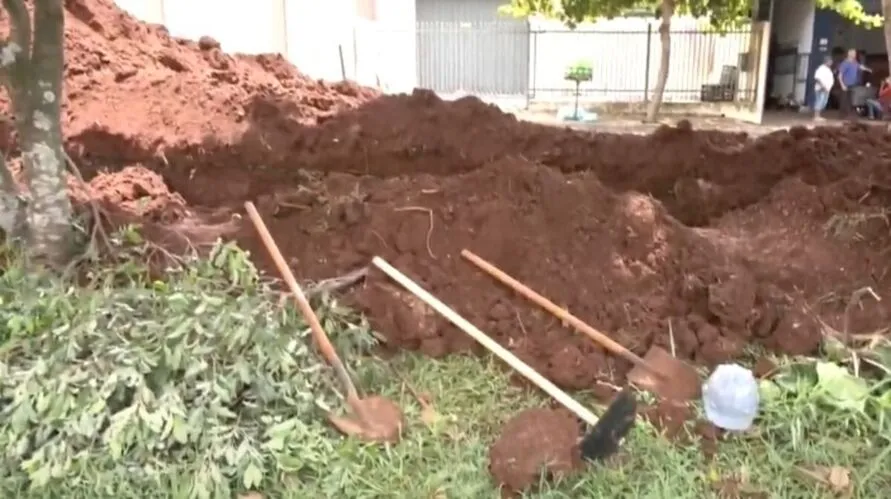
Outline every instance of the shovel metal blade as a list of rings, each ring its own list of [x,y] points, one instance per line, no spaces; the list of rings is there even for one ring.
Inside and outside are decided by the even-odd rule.
[[[615,398],[601,417],[598,422],[582,440],[580,444],[581,455],[584,459],[592,461],[605,459],[617,452],[622,441],[634,425],[636,419],[637,407],[636,399],[631,391],[624,388]]]
[[[350,417],[340,416],[331,413],[327,414],[329,421],[343,434],[354,437],[366,442],[391,443],[398,443],[402,436],[402,432],[405,425],[404,416],[402,410],[394,401],[381,396],[373,395],[362,399],[348,397],[348,402],[353,413]]]
[[[645,366],[636,366],[627,374],[627,380],[646,390],[651,392],[664,399],[676,401],[686,401],[700,398],[702,387],[699,375],[692,367],[673,356],[665,350],[657,346],[652,346],[644,357]]]

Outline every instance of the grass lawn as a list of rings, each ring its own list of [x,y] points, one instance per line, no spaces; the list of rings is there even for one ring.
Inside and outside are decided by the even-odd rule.
[[[884,444],[867,428],[873,425],[861,416],[818,408],[817,392],[802,379],[802,392],[764,403],[757,431],[743,437],[732,437],[719,443],[718,452],[711,461],[703,456],[698,444],[676,445],[659,436],[651,425],[640,422],[624,445],[622,455],[609,464],[593,465],[585,473],[561,483],[542,482],[539,490],[527,493],[527,497],[546,498],[583,497],[692,498],[715,497],[735,490],[747,497],[795,498],[835,497],[846,493],[865,498],[881,497],[891,486],[891,435],[885,422]],[[439,361],[408,354],[389,360],[417,390],[431,396],[438,418],[422,417],[420,405],[389,368],[376,363],[365,366],[363,385],[368,392],[377,391],[401,402],[411,422],[405,441],[390,450],[344,442],[336,462],[330,465],[330,475],[318,483],[299,486],[290,497],[315,496],[369,498],[389,497],[470,498],[499,497],[486,469],[488,445],[497,437],[502,423],[522,408],[547,404],[546,398],[512,385],[496,359],[487,360],[458,356]],[[843,481],[844,472],[849,473],[850,486]],[[830,480],[829,468],[838,467]]]

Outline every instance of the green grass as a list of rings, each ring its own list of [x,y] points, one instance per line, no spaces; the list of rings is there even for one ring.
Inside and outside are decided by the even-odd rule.
[[[653,427],[641,421],[624,444],[621,457],[608,465],[591,465],[584,473],[560,483],[541,483],[537,490],[527,493],[527,497],[548,498],[592,497],[681,498],[715,497],[721,481],[743,482],[743,491],[767,493],[764,497],[785,498],[834,497],[830,491],[796,471],[796,467],[838,466],[850,471],[854,497],[880,498],[891,484],[891,447],[886,433],[883,447],[879,447],[855,417],[819,409],[813,399],[805,395],[764,405],[757,432],[721,441],[713,461],[704,458],[698,445],[676,446],[657,434]],[[317,483],[297,485],[286,497],[314,496],[368,498],[393,497],[417,498],[421,497],[476,498],[498,497],[498,492],[487,471],[488,445],[497,437],[501,424],[521,409],[548,403],[538,394],[512,386],[496,361],[459,356],[437,361],[407,354],[389,360],[418,391],[431,395],[440,420],[431,428],[421,421],[419,404],[392,371],[377,363],[367,364],[363,376],[363,389],[393,397],[405,408],[410,423],[404,441],[390,449],[344,441],[336,462],[331,463],[328,474]]]

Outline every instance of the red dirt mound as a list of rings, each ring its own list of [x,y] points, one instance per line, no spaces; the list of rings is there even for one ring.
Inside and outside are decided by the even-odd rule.
[[[885,273],[877,274],[888,239],[878,219],[857,229],[861,237],[839,238],[826,233],[827,220],[848,211],[880,209],[891,201],[875,160],[886,153],[876,139],[886,135],[879,129],[856,127],[829,131],[779,133],[721,152],[731,160],[727,172],[707,154],[676,167],[672,156],[666,156],[665,186],[674,167],[674,183],[695,185],[691,196],[707,206],[725,205],[721,217],[712,219],[713,227],[690,229],[668,213],[684,193],[668,191],[663,202],[645,195],[612,189],[621,181],[634,188],[630,174],[604,186],[602,173],[589,170],[567,174],[517,158],[502,158],[457,175],[418,174],[386,178],[340,174],[299,173],[292,188],[283,184],[260,202],[274,233],[301,274],[311,278],[328,277],[365,264],[379,253],[556,382],[567,388],[589,388],[597,377],[620,377],[627,366],[521,299],[459,258],[461,248],[472,250],[642,355],[652,343],[676,350],[679,356],[711,364],[737,356],[747,342],[756,341],[786,353],[811,353],[817,348],[823,333],[811,314],[816,311],[838,329],[850,291],[868,285],[881,294],[890,287]],[[474,342],[383,279],[373,278],[355,298],[391,343],[437,355],[474,348]],[[736,137],[671,129],[651,137],[578,137],[579,141],[601,140],[612,145],[595,152],[625,151],[629,162],[660,143],[682,152],[684,143],[694,151],[714,151]],[[854,314],[857,331],[880,325],[887,315],[883,305],[870,304]],[[243,244],[262,253],[249,230]],[[733,198],[743,208],[731,210]],[[815,149],[836,151],[809,155]],[[415,164],[425,168],[423,156]]]
[[[92,179],[88,185],[90,192],[85,199],[93,199],[105,206],[110,206],[136,219],[169,223],[181,220],[187,213],[186,203],[179,194],[170,192],[160,175],[141,167],[129,166],[119,172],[111,173],[103,172]]]
[[[268,193],[270,185],[294,184],[294,168],[384,176],[417,173],[447,174],[468,171],[508,155],[519,155],[566,171],[592,170],[613,190],[635,190],[657,196],[677,219],[688,225],[705,225],[728,211],[756,203],[781,178],[801,173],[813,184],[832,182],[848,174],[839,164],[871,163],[877,173],[888,158],[857,149],[882,149],[883,131],[785,131],[752,143],[742,134],[695,131],[689,126],[661,129],[651,137],[587,134],[521,122],[472,97],[445,103],[427,90],[408,96],[378,96],[378,92],[346,83],[327,84],[308,79],[279,56],[233,56],[222,53],[212,39],[195,42],[171,38],[163,27],[140,23],[116,7],[111,0],[67,0],[65,128],[67,149],[89,176],[103,168],[119,168],[135,163],[163,170],[167,183],[193,204],[216,206],[244,201]],[[8,29],[0,19],[0,31]]]
[[[140,166],[131,166],[117,172],[102,172],[85,185],[69,174],[68,183],[70,196],[76,209],[89,211],[88,203],[95,201],[112,229],[129,224],[139,224],[141,235],[156,245],[155,251],[148,255],[150,264],[159,272],[169,265],[174,254],[211,247],[219,238],[233,238],[239,226],[232,220],[231,212],[226,211],[189,208],[179,194],[170,191],[159,174]]]
[[[263,121],[265,110],[252,105],[258,101],[288,101],[288,120],[312,126],[339,112],[369,100],[376,92],[347,82],[330,84],[312,80],[299,72],[279,55],[235,56],[221,52],[219,44],[208,37],[196,42],[170,37],[163,26],[141,23],[117,7],[112,0],[65,0],[66,23],[65,44],[66,49],[64,115],[64,126],[69,145],[76,156],[112,160],[114,164],[165,159],[165,151],[186,149],[195,157],[202,157],[201,144],[209,139],[219,148],[226,148],[241,142],[254,121]],[[259,164],[264,156],[261,137],[253,137],[256,151],[230,152],[230,161],[241,166]],[[5,15],[0,21],[0,34],[6,35],[10,29]],[[178,159],[167,155],[166,160]]]
[[[460,258],[460,250],[468,248],[642,355],[653,343],[670,348],[671,338],[679,356],[714,363],[736,355],[752,336],[751,327],[761,308],[759,283],[738,257],[727,257],[709,240],[671,218],[657,199],[635,193],[614,194],[591,172],[566,173],[510,157],[460,175],[445,177],[422,175],[384,179],[330,173],[322,182],[307,177],[301,186],[260,201],[269,226],[304,277],[323,278],[366,264],[374,254],[384,257],[558,384],[570,388],[588,388],[599,378],[619,378],[629,366],[604,354],[591,340],[561,325],[557,320],[519,298]],[[476,347],[472,339],[427,310],[387,281],[373,276],[354,298],[389,342],[437,356]],[[261,256],[265,254],[247,227],[243,244]],[[762,341],[772,339],[772,325],[768,325]]]

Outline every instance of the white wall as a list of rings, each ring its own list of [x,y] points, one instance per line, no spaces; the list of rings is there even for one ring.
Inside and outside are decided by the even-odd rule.
[[[380,84],[391,91],[410,91],[416,84],[415,0],[379,0],[376,4],[376,21],[359,19],[357,15],[359,7],[356,0],[237,0],[116,0],[117,4],[142,21],[166,25],[172,35],[196,40],[205,35],[215,38],[226,52],[255,53],[282,53],[305,74],[317,79],[340,80],[343,75],[339,52],[343,51],[343,65],[347,78],[368,85]]]
[[[222,49],[228,52],[255,53],[272,52],[284,53],[286,46],[286,38],[283,12],[284,0],[253,0],[249,8],[245,8],[245,2],[241,0],[115,0],[117,4],[142,21],[164,24],[172,35],[196,40],[202,36],[209,35],[221,43]],[[305,1],[303,0],[288,0],[288,5]]]
[[[135,17],[143,21],[151,23],[160,24],[164,23],[163,0],[115,0],[115,3]]]
[[[353,31],[357,20],[355,0],[288,0],[286,8],[287,28],[287,55],[289,60],[303,72],[315,78],[330,80],[341,80],[342,76],[339,47],[343,51],[344,63],[348,79],[352,74],[355,58],[353,52]]]
[[[416,17],[415,0],[377,0],[376,5],[376,21],[361,21],[357,26],[356,34],[357,44],[357,64],[355,79],[363,84],[372,85],[379,81],[383,89],[389,92],[410,92],[417,84],[417,54]]]
[[[813,0],[775,0],[772,15],[772,31],[779,46],[797,46],[799,53],[810,54],[812,47],[815,6]],[[806,82],[795,83],[796,78],[801,79],[807,79],[807,59],[801,59],[798,68],[798,75],[786,74],[773,76],[773,96],[784,97],[792,94],[798,102],[803,102],[806,94]]]
[[[619,18],[581,24],[572,32],[558,21],[536,19],[532,21],[532,31],[544,31],[533,36],[533,62],[530,68],[531,76],[535,89],[562,89],[558,91],[536,91],[536,98],[552,96],[556,98],[573,95],[575,86],[562,78],[566,67],[581,59],[587,59],[593,64],[594,76],[592,83],[583,85],[598,91],[585,94],[584,100],[596,102],[632,102],[644,100],[646,86],[652,91],[657,78],[661,50],[658,31],[659,21],[649,18]],[[748,50],[750,36],[747,30],[721,36],[706,32],[705,21],[688,17],[679,17],[672,21],[671,59],[665,97],[665,102],[699,102],[701,85],[708,83],[718,83],[723,65],[737,66],[740,54]],[[652,32],[648,43],[647,39],[648,26]],[[646,74],[649,56],[649,75]]]

